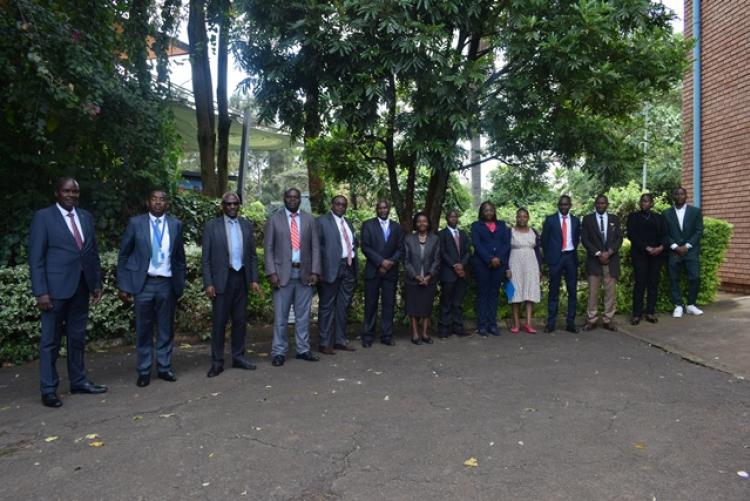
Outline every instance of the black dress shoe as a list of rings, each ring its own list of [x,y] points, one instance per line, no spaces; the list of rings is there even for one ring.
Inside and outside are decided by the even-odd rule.
[[[569,324],[571,325],[567,325],[565,330],[568,332],[575,334],[579,333],[579,331],[578,327],[573,324]]]
[[[86,382],[85,384],[77,387],[71,387],[70,391],[72,395],[73,394],[99,394],[107,392],[107,387],[103,385],[97,385],[90,382]]]
[[[279,367],[284,365],[285,361],[285,357],[282,355],[277,355],[273,357],[272,362],[272,366]]]
[[[303,353],[298,353],[295,358],[298,359],[312,362],[319,361],[319,357],[315,355],[312,352],[308,351]]]
[[[249,361],[245,359],[234,359],[232,362],[232,367],[234,368],[238,368],[246,370],[255,370],[256,366]]]
[[[555,327],[553,326],[548,325],[544,327],[543,332],[546,333],[552,333],[555,331]]]
[[[41,399],[44,406],[54,408],[60,408],[63,404],[59,398],[56,393],[48,393],[41,395]]]
[[[638,317],[633,317],[631,320],[631,325],[635,326],[639,324],[641,320],[641,317],[637,316]]]
[[[169,382],[174,382],[178,379],[177,378],[174,372],[170,370],[169,371],[163,372],[159,372],[157,375],[158,378]]]
[[[395,342],[393,339],[389,339],[383,340],[381,339],[380,343],[389,346],[395,346],[396,343]]]
[[[488,336],[488,332],[487,331],[483,329],[479,329],[478,331],[478,335],[482,337],[486,337]]]
[[[352,352],[357,350],[355,348],[347,344],[343,344],[337,343],[333,345],[333,349],[340,351],[348,351]]]
[[[587,323],[583,326],[583,330],[588,332],[589,331],[595,330],[597,327],[597,323],[589,323],[591,322]]]
[[[372,341],[370,340],[363,340],[362,342],[362,346],[365,348],[369,348],[372,347]]]
[[[422,344],[422,340],[418,337],[414,338],[415,337],[412,337],[411,342],[416,345],[420,345]]]
[[[224,371],[223,367],[219,366],[212,366],[208,372],[207,377],[211,378],[219,375]]]
[[[657,317],[653,315],[646,315],[645,318],[646,321],[653,324],[658,323],[658,317]]]
[[[137,387],[144,387],[149,385],[150,383],[150,374],[143,374],[138,376],[136,383]]]
[[[422,342],[428,344],[433,344],[433,340],[432,338],[428,336],[429,337],[424,337],[422,338]]]

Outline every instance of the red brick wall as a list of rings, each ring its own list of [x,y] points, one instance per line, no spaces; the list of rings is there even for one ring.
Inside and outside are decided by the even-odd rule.
[[[750,292],[750,1],[711,0],[701,3],[702,43],[702,178],[701,185],[703,214],[727,220],[734,225],[734,234],[720,276],[725,289]],[[692,56],[685,76],[683,94],[683,183],[692,201],[693,183],[693,130],[692,101],[693,97]],[[692,0],[685,0],[685,37],[692,37]]]

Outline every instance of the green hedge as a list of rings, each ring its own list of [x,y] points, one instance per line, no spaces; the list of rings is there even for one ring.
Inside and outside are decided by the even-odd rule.
[[[2,303],[0,310],[0,360],[18,362],[37,357],[39,334],[39,315],[30,291],[28,267],[22,266],[0,268],[0,296]],[[117,297],[115,280],[116,252],[107,252],[102,255],[105,291],[102,302],[91,310],[89,326],[89,340],[123,338],[132,342],[134,333],[133,308],[122,303]],[[187,263],[187,286],[183,297],[179,302],[176,320],[178,332],[207,339],[210,335],[211,305],[202,288],[200,254],[200,248],[189,244],[186,249]],[[732,231],[731,225],[723,221],[707,217],[704,220],[704,234],[701,246],[701,287],[698,299],[698,304],[708,304],[715,299],[719,283],[718,272],[730,240]],[[621,313],[629,312],[631,308],[633,281],[629,252],[629,242],[625,241],[621,251],[622,276],[618,285],[617,311]],[[261,285],[264,291],[263,297],[251,294],[248,306],[250,322],[271,323],[273,316],[272,294],[266,278],[261,276]],[[364,283],[360,276],[350,312],[350,321],[359,323],[363,320],[364,298]],[[659,311],[670,311],[672,306],[669,300],[667,274],[664,268],[661,281],[658,306]],[[581,260],[580,282],[578,293],[578,314],[584,314],[587,292],[583,270],[583,251],[579,249]],[[475,319],[476,288],[470,285],[464,305],[466,319]],[[546,317],[547,283],[543,280],[543,299],[535,308],[535,316],[542,318]],[[501,294],[499,318],[509,318],[511,309]],[[403,307],[398,307],[397,320],[404,322]],[[561,291],[561,306],[567,301],[564,286]],[[262,271],[263,249],[257,250]],[[360,256],[360,275],[364,269],[364,259]]]

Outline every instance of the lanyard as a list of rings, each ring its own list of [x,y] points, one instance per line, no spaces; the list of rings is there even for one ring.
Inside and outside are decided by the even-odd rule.
[[[158,244],[158,248],[161,249],[163,240],[164,233],[160,230],[159,226],[160,225],[155,222],[157,221],[152,220],[151,225],[154,231],[154,237],[155,239]],[[164,225],[166,222],[165,220]]]

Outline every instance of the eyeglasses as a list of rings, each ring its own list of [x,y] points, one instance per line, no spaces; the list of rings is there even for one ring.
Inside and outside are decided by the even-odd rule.
[[[238,202],[222,202],[222,205],[227,206],[238,206],[241,204]]]

